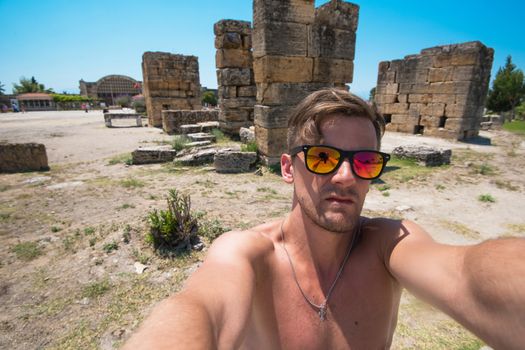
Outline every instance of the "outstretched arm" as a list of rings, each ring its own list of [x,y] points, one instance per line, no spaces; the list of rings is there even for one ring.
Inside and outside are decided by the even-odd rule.
[[[252,233],[239,232],[225,234],[214,242],[204,263],[189,279],[183,291],[161,302],[126,344],[123,349],[191,349],[236,348],[242,340],[251,308],[256,276],[254,264],[257,258],[257,237],[254,242]]]
[[[525,345],[525,263],[523,259],[525,251],[525,239],[519,238],[490,240],[473,246],[453,246],[436,243],[420,226],[408,221],[403,221],[400,226],[398,239],[392,246],[386,262],[393,276],[411,292],[444,311],[491,346],[500,349],[523,349]]]

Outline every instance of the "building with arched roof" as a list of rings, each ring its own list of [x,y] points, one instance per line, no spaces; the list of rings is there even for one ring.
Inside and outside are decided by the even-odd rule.
[[[130,77],[122,75],[107,75],[94,82],[87,82],[82,79],[79,81],[80,93],[82,96],[86,96],[103,101],[108,105],[115,105],[118,98],[125,96],[131,97],[142,93],[142,82],[136,80]]]

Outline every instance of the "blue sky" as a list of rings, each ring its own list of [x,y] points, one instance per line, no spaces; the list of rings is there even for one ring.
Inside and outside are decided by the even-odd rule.
[[[58,92],[78,93],[78,81],[82,78],[87,81],[95,81],[107,74],[123,74],[142,81],[141,58],[144,51],[163,51],[199,57],[201,85],[213,88],[217,86],[215,71],[213,24],[222,19],[252,20],[252,0],[142,0],[91,0],[84,1],[62,0],[0,0],[0,31],[2,38],[0,42],[0,79],[7,93],[11,93],[12,85],[22,76],[34,78]],[[379,61],[401,58],[432,46],[478,40],[495,49],[492,78],[510,53],[518,67],[525,69],[525,27],[523,23],[525,4],[524,0],[476,1],[447,0],[433,1],[410,0],[398,1],[356,1],[361,8],[357,35],[354,79],[350,89],[365,98],[376,82]],[[317,6],[329,0],[316,0]]]

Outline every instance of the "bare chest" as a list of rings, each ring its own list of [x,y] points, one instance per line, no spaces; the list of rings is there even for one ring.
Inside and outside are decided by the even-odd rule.
[[[319,309],[308,302],[300,291],[286,264],[281,264],[272,273],[271,278],[258,289],[254,307],[253,321],[247,336],[252,332],[259,344],[251,344],[252,348],[321,349],[382,349],[389,348],[396,323],[400,294],[400,289],[380,262],[355,256],[346,267],[329,300],[324,320],[320,318]],[[316,280],[298,280],[309,300],[318,305],[324,301],[324,296],[316,287]]]

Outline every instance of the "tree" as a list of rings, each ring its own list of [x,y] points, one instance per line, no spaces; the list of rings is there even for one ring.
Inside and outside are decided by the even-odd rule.
[[[206,103],[212,106],[216,106],[217,104],[217,99],[215,95],[212,91],[207,91],[203,93],[202,98],[202,102],[205,103]]]
[[[13,84],[13,93],[16,94],[29,93],[38,92],[53,93],[53,89],[46,89],[44,85],[45,84],[40,84],[32,75],[31,79],[28,79],[24,77],[21,77],[20,80],[19,84]]]
[[[524,74],[522,70],[517,68],[512,62],[511,56],[509,55],[506,60],[505,66],[499,68],[493,83],[492,89],[490,89],[487,101],[487,108],[492,111],[497,112],[502,112],[511,111],[511,118],[514,118],[515,109],[525,98],[525,85]]]
[[[0,81],[0,95],[4,95],[5,89],[4,90],[4,86]]]

